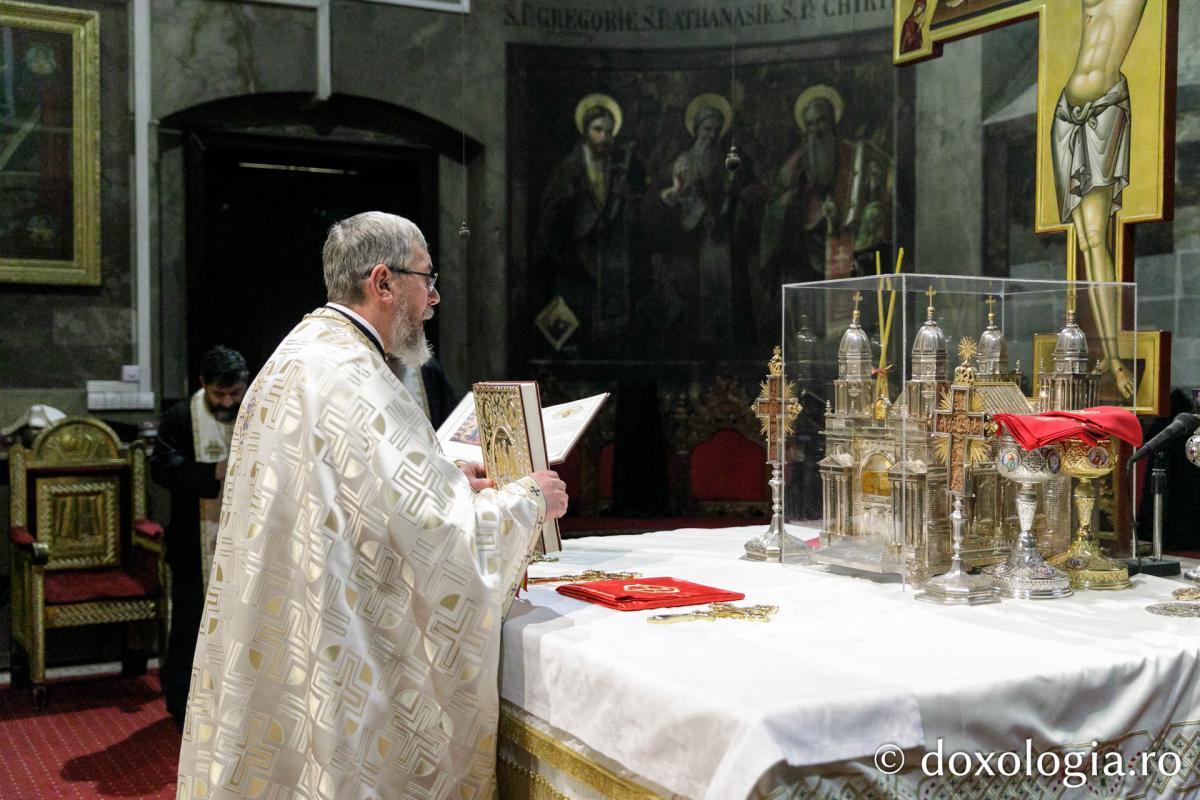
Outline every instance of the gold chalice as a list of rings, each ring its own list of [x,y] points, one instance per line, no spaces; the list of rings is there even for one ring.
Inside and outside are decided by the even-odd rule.
[[[1109,436],[1093,445],[1078,438],[1072,438],[1061,441],[1063,471],[1078,480],[1073,492],[1074,503],[1078,521],[1075,535],[1068,550],[1050,559],[1049,563],[1063,570],[1069,575],[1072,587],[1078,589],[1123,589],[1131,586],[1127,567],[1105,556],[1091,527],[1095,500],[1095,488],[1091,481],[1112,473],[1117,464],[1117,442]]]

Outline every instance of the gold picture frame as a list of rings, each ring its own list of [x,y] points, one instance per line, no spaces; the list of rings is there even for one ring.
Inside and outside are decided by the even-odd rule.
[[[1171,335],[1168,331],[1147,330],[1134,332],[1122,331],[1119,336],[1118,347],[1120,357],[1127,362],[1137,364],[1135,393],[1132,404],[1125,406],[1138,415],[1165,416],[1169,415]],[[1053,354],[1058,334],[1047,333],[1033,335],[1033,371],[1031,385],[1033,389],[1035,402],[1042,372],[1053,370]]]
[[[98,12],[0,0],[0,194],[6,201],[0,209],[0,283],[100,285],[100,111],[99,16]]]

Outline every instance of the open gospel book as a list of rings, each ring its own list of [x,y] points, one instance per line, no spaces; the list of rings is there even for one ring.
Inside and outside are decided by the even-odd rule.
[[[606,393],[542,409],[536,382],[486,382],[474,384],[473,392],[467,394],[436,432],[446,456],[456,461],[475,461],[484,463],[488,476],[499,486],[564,461],[608,397]],[[539,551],[552,552],[562,549],[557,520],[546,522]]]

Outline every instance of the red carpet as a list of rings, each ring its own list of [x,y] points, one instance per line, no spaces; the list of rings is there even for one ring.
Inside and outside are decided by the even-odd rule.
[[[48,710],[35,715],[28,689],[0,688],[0,798],[7,800],[88,800],[95,798],[174,798],[180,736],[165,709],[156,673],[135,680],[112,676],[50,683]]]

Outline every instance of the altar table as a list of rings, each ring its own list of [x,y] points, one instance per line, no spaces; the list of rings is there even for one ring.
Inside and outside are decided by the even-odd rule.
[[[591,568],[679,578],[746,593],[744,604],[776,604],[780,612],[769,622],[731,620],[649,624],[646,617],[673,610],[620,612],[559,595],[552,584],[531,585],[503,626],[499,773],[502,797],[686,797],[690,798],[975,797],[1194,797],[1200,793],[1200,618],[1167,618],[1145,612],[1148,604],[1167,601],[1181,582],[1135,575],[1132,589],[1116,592],[1083,591],[1059,600],[1008,600],[975,608],[914,602],[914,592],[896,578],[855,574],[836,568],[759,563],[741,559],[743,544],[758,528],[728,528],[567,540],[557,562],[532,564],[530,576],[562,576]],[[1118,756],[1129,769],[1064,785],[1064,772],[1042,776],[1032,762],[1015,775],[977,774],[978,754],[1017,753],[1002,764],[1010,771],[1018,758],[1078,753],[1077,774]],[[905,765],[892,775],[875,767],[883,747],[889,773],[902,753]],[[928,774],[939,763],[922,758],[941,751],[942,775]]]

